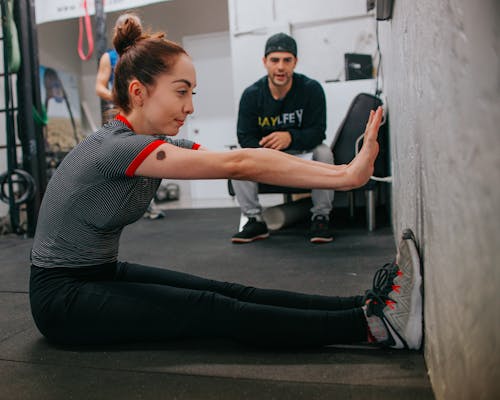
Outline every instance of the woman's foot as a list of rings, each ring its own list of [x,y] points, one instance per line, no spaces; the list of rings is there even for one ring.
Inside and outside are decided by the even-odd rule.
[[[421,347],[423,331],[422,296],[422,279],[420,271],[420,260],[412,232],[408,230],[403,233],[396,263],[388,264],[375,273],[373,288],[366,293],[366,304],[363,308],[366,314],[369,332],[375,341],[384,346],[401,349],[403,348],[417,350]]]
[[[349,163],[348,168],[353,180],[354,187],[360,187],[367,183],[373,173],[375,160],[376,160],[379,150],[379,145],[377,141],[378,132],[383,116],[383,107],[378,107],[376,111],[371,110],[368,122],[365,129],[362,148],[353,160]]]

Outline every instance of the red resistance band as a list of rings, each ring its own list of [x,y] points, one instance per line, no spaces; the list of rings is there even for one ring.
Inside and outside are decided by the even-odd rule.
[[[85,61],[90,59],[92,57],[94,46],[94,42],[92,32],[92,28],[90,16],[88,12],[87,0],[83,0],[83,5],[85,12],[85,16],[79,18],[79,26],[78,49],[78,53],[81,59]],[[85,23],[85,27],[88,46],[88,52],[86,55],[83,50],[83,39],[84,21]]]

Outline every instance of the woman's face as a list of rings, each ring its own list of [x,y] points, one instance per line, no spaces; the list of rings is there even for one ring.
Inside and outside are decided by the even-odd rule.
[[[189,56],[182,54],[170,72],[159,76],[154,87],[149,87],[147,91],[142,109],[145,122],[149,132],[155,134],[165,134],[171,136],[175,136],[184,124],[186,117],[194,111],[193,104],[193,91],[196,86],[196,73],[192,62]]]

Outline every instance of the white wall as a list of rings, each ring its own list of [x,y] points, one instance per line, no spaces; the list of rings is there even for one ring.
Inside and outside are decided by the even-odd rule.
[[[393,21],[381,22],[380,29],[386,92],[389,104],[394,175],[393,192],[394,227],[397,237],[405,227],[413,229],[420,245],[424,265],[425,309],[425,357],[437,399],[497,399],[500,387],[500,335],[499,300],[500,274],[499,219],[500,191],[500,50],[498,20],[500,4],[497,0],[474,2],[463,0],[434,1],[421,0],[417,2],[395,1]]]
[[[245,88],[266,73],[262,61],[266,39],[273,34],[281,31],[289,34],[297,40],[299,62],[296,70],[307,75],[323,83],[328,80],[344,80],[344,54],[351,52],[363,52],[374,56],[376,53],[375,26],[373,15],[366,13],[366,0],[337,1],[323,0],[228,0],[233,61],[233,74],[236,103]]]
[[[201,144],[214,151],[224,151],[237,143],[236,136],[236,114],[233,99],[231,56],[229,37],[229,32],[225,32],[199,35],[185,36],[183,40],[183,46],[193,59],[196,70],[196,78],[197,82],[196,93],[193,99],[194,113],[188,117],[185,127],[189,139]],[[219,199],[220,204],[230,199],[227,187],[227,178],[217,180],[190,180],[190,196],[192,200]]]

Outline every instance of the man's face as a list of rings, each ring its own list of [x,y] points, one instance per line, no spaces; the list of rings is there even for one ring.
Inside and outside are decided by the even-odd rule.
[[[291,83],[293,72],[297,63],[297,58],[292,54],[288,52],[272,52],[263,58],[264,65],[268,72],[268,76],[271,84],[277,87],[284,87]]]

